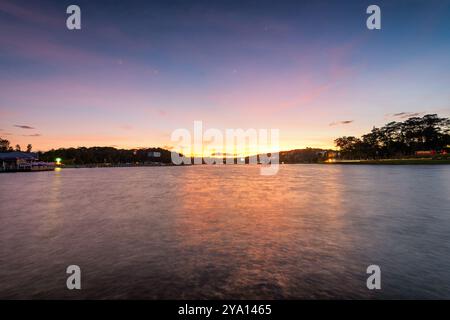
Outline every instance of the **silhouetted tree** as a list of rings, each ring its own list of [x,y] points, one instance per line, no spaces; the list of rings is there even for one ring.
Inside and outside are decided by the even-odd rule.
[[[0,138],[0,152],[6,152],[11,151],[10,142],[6,139]]]

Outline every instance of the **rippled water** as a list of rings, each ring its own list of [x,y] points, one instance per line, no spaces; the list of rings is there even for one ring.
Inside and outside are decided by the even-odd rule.
[[[171,298],[450,298],[450,166],[419,166],[285,165],[276,176],[260,176],[258,166],[220,166],[66,169],[56,172],[0,174],[0,298],[140,298],[144,299]],[[372,264],[380,265],[382,274],[382,291],[373,292],[366,288],[366,267]],[[82,272],[82,290],[67,290],[65,269],[70,264],[80,265]]]

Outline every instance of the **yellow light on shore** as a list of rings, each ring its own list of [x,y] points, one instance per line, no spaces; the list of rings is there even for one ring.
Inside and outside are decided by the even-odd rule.
[[[62,159],[58,157],[58,158],[55,159],[56,165],[61,165],[61,163]]]

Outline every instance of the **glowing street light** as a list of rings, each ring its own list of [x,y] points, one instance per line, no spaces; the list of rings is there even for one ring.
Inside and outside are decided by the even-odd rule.
[[[58,158],[55,159],[56,165],[61,165],[61,163],[62,159],[58,157]]]

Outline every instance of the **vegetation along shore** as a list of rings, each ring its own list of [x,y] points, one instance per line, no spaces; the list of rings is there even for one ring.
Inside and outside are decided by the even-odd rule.
[[[391,122],[380,128],[375,127],[368,133],[360,137],[346,136],[335,139],[336,149],[307,148],[279,152],[279,160],[281,164],[302,163],[348,164],[388,164],[392,165],[403,164],[450,164],[450,118],[439,118],[437,114],[429,114],[422,117],[412,117],[402,122]],[[159,148],[121,149],[110,147],[79,147],[54,149],[44,152],[36,152],[39,161],[50,162],[57,162],[66,167],[111,167],[171,165],[171,150]],[[14,149],[8,140],[0,138],[0,153],[18,152],[22,149],[18,144]],[[32,147],[30,143],[26,149],[27,154],[32,152]]]

